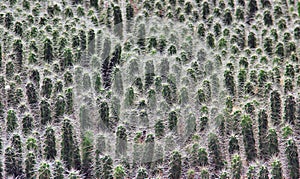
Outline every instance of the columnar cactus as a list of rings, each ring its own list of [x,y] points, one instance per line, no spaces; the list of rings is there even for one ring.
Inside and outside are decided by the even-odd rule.
[[[237,137],[235,136],[231,136],[229,142],[229,147],[228,149],[230,154],[235,154],[233,153],[239,152],[240,149]]]
[[[30,152],[32,151],[28,152],[27,157],[26,155],[25,166],[25,174],[26,178],[32,178],[37,177],[35,173],[35,165],[37,164],[36,160],[36,156],[35,156],[34,152]]]
[[[45,136],[44,149],[44,155],[47,160],[54,160],[57,154],[56,146],[56,142],[55,133],[54,129],[50,127],[48,127],[47,129],[46,127],[46,132],[44,138]]]
[[[122,16],[121,10],[119,6],[115,6],[113,7],[114,23],[114,30],[115,34],[121,38],[123,37],[123,31],[122,33],[123,29]]]
[[[296,104],[295,100],[293,96],[289,95],[286,100],[285,103],[284,115],[285,121],[289,122],[291,124],[295,124],[296,114]]]
[[[279,179],[283,177],[282,164],[279,160],[275,159],[277,160],[274,160],[271,164],[272,169],[271,170],[271,175],[272,177],[270,178],[275,179]]]
[[[22,151],[23,151],[22,147],[21,138],[18,134],[14,134],[12,138],[12,150],[14,150],[13,155],[13,161],[14,159],[13,168],[13,173],[15,177],[23,175],[23,170],[22,163],[23,165]]]
[[[226,70],[224,74],[225,79],[225,83],[226,87],[228,90],[230,95],[234,96],[235,94],[235,85],[234,78],[231,71]]]
[[[196,0],[138,1],[126,0],[125,5],[119,0],[109,2],[94,0],[67,0],[47,3],[25,0],[9,0],[0,2],[0,38],[0,119],[1,123],[0,152],[3,156],[3,166],[0,160],[0,178],[108,178],[120,178],[129,177],[144,178],[158,176],[164,178],[184,178],[186,173],[189,178],[284,178],[299,178],[297,141],[293,136],[299,133],[300,110],[296,104],[298,87],[300,86],[300,69],[297,45],[300,39],[300,29],[299,24],[300,4],[295,0],[277,2],[269,0],[211,0]],[[195,132],[207,137],[206,143]],[[262,165],[258,166],[253,162],[261,159]],[[187,158],[182,156],[186,148]],[[112,150],[115,155],[108,154]],[[94,138],[91,132],[96,132]],[[188,165],[193,168],[184,168]]]
[[[254,160],[257,154],[255,147],[255,140],[253,132],[252,121],[250,117],[248,116],[243,116],[241,122],[242,131],[244,144],[245,145],[245,149],[247,160],[252,161],[250,160]]]
[[[145,140],[145,145],[146,143],[144,150],[142,158],[142,162],[149,168],[151,165],[153,161],[154,150],[155,142],[154,135],[152,134],[148,134]]]
[[[53,55],[54,57],[53,52],[52,42],[51,40],[47,38],[46,40],[45,38],[44,45],[44,57],[43,57],[45,62],[50,63],[53,61]]]
[[[12,133],[18,126],[16,112],[14,110],[10,110],[7,112],[6,123],[6,130],[8,133]]]
[[[268,124],[268,116],[266,112],[266,110],[260,110],[258,116],[258,129],[259,141],[260,157],[266,159],[268,152],[268,144],[266,140],[265,140],[267,136]]]
[[[40,111],[41,123],[42,125],[46,125],[48,123],[52,121],[51,112],[50,105],[47,101],[43,100],[42,100],[40,104]]]
[[[119,126],[117,130],[116,137],[117,137],[116,140],[116,150],[115,152],[117,156],[124,155],[126,156],[127,148],[127,135],[126,130],[123,126]]]
[[[39,167],[38,172],[39,173],[38,176],[39,179],[50,178],[51,176],[50,165],[48,163],[42,162],[44,163],[41,163]]]
[[[281,123],[281,99],[280,95],[278,91],[274,91],[272,92],[271,93],[271,118],[274,125],[277,125]]]
[[[294,140],[293,139],[289,139],[286,144],[287,145],[286,148],[285,153],[288,160],[289,177],[292,178],[299,178],[299,164],[298,153],[298,149],[296,145]]]
[[[102,167],[101,178],[113,179],[113,161],[110,156],[107,155],[103,157],[102,160]]]
[[[271,156],[278,153],[279,152],[278,143],[278,137],[276,132],[275,129],[270,129],[267,137],[268,141],[267,139],[268,143],[268,150],[269,156]]]
[[[141,179],[148,178],[148,174],[146,169],[141,167],[141,168],[138,169],[136,177],[137,179]]]
[[[64,177],[64,170],[62,162],[59,160],[55,160],[53,168],[53,175],[54,179],[63,179]]]
[[[64,115],[65,111],[65,99],[62,95],[58,95],[55,102],[55,114],[54,114],[57,119],[55,120],[58,121],[60,120],[58,118],[62,117]]]
[[[178,121],[177,117],[177,113],[175,111],[171,111],[168,116],[168,121],[169,123],[168,128],[172,131],[177,132],[177,121]]]
[[[80,169],[81,167],[80,159],[78,155],[78,148],[76,140],[74,137],[73,127],[70,120],[68,119],[64,119],[63,122],[62,133],[61,152],[61,158],[65,163],[67,169],[70,170],[72,167],[76,169]]]
[[[36,88],[33,84],[33,82],[32,84],[31,82],[27,84],[26,87],[26,91],[27,99],[29,104],[36,104],[38,102],[38,98]]]
[[[210,135],[209,133],[208,141],[209,157],[211,161],[210,162],[212,163],[214,171],[215,170],[220,170],[224,167],[224,163],[220,147],[219,142],[219,140],[216,134],[212,133]]]
[[[114,177],[117,179],[123,179],[126,175],[124,167],[121,165],[119,165],[115,167],[114,170]]]
[[[84,135],[82,141],[82,168],[81,170],[84,176],[88,178],[93,177],[93,166],[92,168],[93,160],[93,139],[92,134],[90,131],[86,131]]]
[[[238,155],[234,155],[232,161],[231,160],[232,165],[231,163],[231,168],[232,178],[241,178],[242,174],[242,164],[241,157]]]
[[[181,174],[182,167],[181,154],[177,151],[173,151],[172,154],[170,163],[169,178],[178,179],[180,178]]]

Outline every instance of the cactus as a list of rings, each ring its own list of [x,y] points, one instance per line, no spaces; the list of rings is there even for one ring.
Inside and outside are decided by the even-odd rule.
[[[7,126],[6,130],[8,133],[12,133],[18,126],[16,112],[13,110],[9,110],[7,113],[6,122],[6,126]]]
[[[112,179],[113,177],[113,162],[110,156],[107,155],[103,157],[102,160],[102,169],[103,169],[101,173],[102,174],[102,178]]]
[[[232,163],[231,165],[232,177],[235,178],[241,178],[242,174],[242,164],[241,157],[238,155],[234,155],[232,160],[231,163]]]
[[[48,3],[28,0],[9,0],[0,2],[0,32],[1,36],[0,53],[0,120],[0,153],[3,157],[0,162],[0,178],[133,178],[231,178],[298,178],[297,139],[293,136],[299,133],[299,107],[297,103],[297,91],[300,85],[300,74],[298,46],[300,37],[299,16],[300,3],[294,0],[282,1],[260,0],[211,0],[200,0],[126,1],[114,0],[110,2],[94,0],[66,0]]]
[[[39,173],[38,176],[39,179],[48,178],[52,177],[51,176],[50,165],[47,163],[41,163],[39,167],[38,172]]]
[[[217,135],[213,133],[210,133],[208,139],[208,146],[210,159],[212,164],[213,164],[214,168],[214,170],[219,170],[223,168],[224,167],[224,163],[221,151],[220,150],[219,141]]]
[[[230,136],[229,145],[229,149],[228,149],[230,154],[235,154],[233,153],[239,152],[240,148],[239,149],[238,138],[237,140],[236,136],[232,136],[231,138]]]
[[[102,127],[108,127],[109,125],[109,107],[107,102],[102,102],[100,105],[100,110],[99,110],[101,122],[103,123],[103,126],[100,127],[104,128]]]
[[[124,167],[121,165],[119,165],[115,167],[114,170],[114,177],[117,179],[123,179],[126,175]]]
[[[269,173],[268,168],[264,165],[262,165],[259,170],[258,174],[258,178],[261,179],[268,179],[269,177]]]
[[[170,163],[169,178],[179,179],[181,175],[182,163],[181,158],[181,154],[177,151],[173,151],[172,154]]]
[[[258,125],[259,131],[258,129],[259,140],[259,144],[260,154],[261,158],[262,158],[266,159],[268,152],[268,146],[267,148],[268,143],[265,140],[267,136],[268,124],[268,116],[266,112],[266,110],[261,110],[258,115]]]
[[[154,149],[155,143],[155,139],[153,134],[148,134],[145,140],[146,145],[145,146],[143,153],[142,159],[142,163],[144,163],[148,168],[150,167],[152,162],[153,162]]]
[[[278,143],[278,139],[277,134],[275,130],[276,129],[270,129],[267,137],[268,141],[268,152],[270,156],[271,156],[278,153],[279,152]]]
[[[54,179],[63,179],[64,177],[64,170],[62,162],[59,160],[55,160],[53,168],[53,175]]]
[[[40,104],[40,110],[41,124],[44,125],[52,121],[51,112],[50,105],[47,101],[43,100],[42,100]]]
[[[160,120],[156,122],[155,127],[155,136],[159,138],[163,137],[165,134],[165,127],[162,120]]]
[[[270,178],[274,179],[278,179],[283,177],[282,169],[282,165],[280,161],[278,160],[274,160],[271,164],[272,169],[271,170],[271,175],[272,177]]]
[[[127,137],[126,130],[123,126],[119,126],[117,130],[117,134],[115,135],[117,135],[116,150],[116,154],[117,156],[124,155],[126,156],[127,146]]]
[[[68,119],[64,119],[63,122],[62,132],[61,151],[61,158],[63,162],[64,160],[67,169],[70,170],[71,168],[71,167],[80,169],[81,165],[80,158],[78,163],[78,148],[76,140],[74,137],[73,127],[70,120]],[[72,151],[74,152],[69,152]]]
[[[44,154],[46,159],[49,160],[54,160],[57,154],[56,144],[56,140],[54,132],[54,129],[50,127],[49,126],[46,130],[45,136],[44,149]]]
[[[248,116],[243,116],[241,122],[242,131],[244,144],[245,146],[245,150],[247,158],[248,161],[254,160],[257,154],[255,147],[255,140],[252,127],[252,121],[250,117]]]
[[[177,121],[178,121],[177,117],[177,113],[175,111],[171,111],[168,116],[168,121],[169,123],[168,128],[172,131],[176,132],[177,130]]]
[[[26,178],[32,178],[36,177],[35,170],[35,168],[34,168],[36,164],[36,157],[34,153],[33,152],[29,152],[26,157],[25,164],[25,174]]]
[[[290,176],[292,178],[299,178],[299,161],[298,156],[297,147],[294,141],[295,140],[290,139],[287,141],[285,153],[288,160],[289,177]]]
[[[291,124],[295,124],[296,114],[296,103],[294,97],[289,95],[289,96],[286,97],[284,112],[284,116],[285,120],[286,121]]]
[[[90,131],[86,131],[84,135],[82,141],[82,166],[81,170],[84,176],[88,178],[91,177],[93,177],[93,167],[91,167],[93,162],[93,156],[92,158],[93,152],[93,140],[92,133]]]
[[[148,177],[148,173],[147,173],[146,169],[141,167],[141,168],[138,169],[136,177],[138,179],[143,179]]]
[[[281,120],[281,102],[280,95],[278,91],[275,91],[271,92],[271,118],[274,125],[276,125],[280,124]]]
[[[22,148],[21,139],[19,135],[15,134],[12,138],[12,146],[5,149],[5,161],[6,171],[7,175],[12,175],[15,177],[23,175],[22,160]]]

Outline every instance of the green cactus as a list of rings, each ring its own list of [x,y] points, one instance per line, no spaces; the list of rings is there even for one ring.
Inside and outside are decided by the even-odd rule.
[[[47,38],[46,40],[45,38],[44,45],[44,55],[43,57],[45,62],[50,63],[52,62],[54,57],[53,50],[52,42],[51,40]]]
[[[271,156],[279,153],[278,142],[278,137],[276,132],[275,129],[270,129],[267,137],[268,145],[268,152],[269,156]]]
[[[271,164],[271,179],[279,179],[283,177],[282,165],[280,161],[276,159],[277,160],[274,160]]]
[[[240,156],[236,154],[237,155],[234,155],[232,160],[231,163],[231,172],[232,178],[241,178],[242,176],[242,171],[243,167],[242,166],[242,161]]]
[[[261,179],[269,179],[269,172],[267,166],[263,165],[262,165],[259,170],[258,174],[258,178]]]
[[[290,95],[286,97],[285,105],[284,110],[284,117],[285,121],[291,124],[295,124],[296,116],[296,104],[295,100],[293,96]]]
[[[255,159],[257,154],[255,147],[255,140],[253,132],[252,121],[250,117],[246,115],[242,117],[241,123],[243,139],[245,147],[245,149],[247,160],[251,161]]]
[[[285,153],[288,160],[288,164],[289,176],[291,178],[299,178],[299,166],[298,151],[297,151],[298,149],[296,145],[294,140],[293,139],[289,139],[286,143],[286,146]]]
[[[225,81],[226,88],[228,89],[230,95],[234,96],[235,94],[235,84],[233,75],[231,71],[226,70],[224,73]]]
[[[59,160],[55,160],[53,168],[53,175],[54,179],[63,179],[64,177],[64,172],[63,163]]]
[[[36,88],[31,82],[27,84],[26,87],[26,91],[27,99],[29,104],[34,104],[38,102],[38,98],[36,89],[34,88]]]
[[[6,118],[6,127],[7,125],[6,130],[9,133],[15,132],[14,131],[18,126],[17,118],[16,113],[14,110],[8,110]]]
[[[78,155],[79,153],[76,138],[74,138],[74,130],[70,120],[68,119],[64,119],[63,121],[62,128],[62,132],[61,151],[61,158],[63,162],[64,160],[67,169],[70,170],[71,168],[72,167],[76,169],[80,169],[81,167],[80,156]]]
[[[258,116],[258,131],[259,139],[258,137],[259,143],[260,156],[265,159],[267,158],[268,150],[268,143],[264,140],[267,138],[268,122],[268,116],[266,112],[266,110],[260,110]]]
[[[16,134],[15,133],[12,137],[12,150],[14,150],[13,155],[12,153],[14,163],[13,164],[12,168],[14,176],[16,177],[22,175],[23,175],[24,171],[23,170],[23,162],[22,153],[23,149],[22,146],[21,139],[20,135]],[[9,167],[11,167],[6,163],[5,165]]]
[[[42,100],[40,104],[40,111],[41,123],[42,125],[46,125],[46,124],[51,122],[52,121],[51,112],[50,104],[47,101],[43,100]]]
[[[238,153],[240,149],[237,137],[235,136],[231,136],[229,142],[229,147],[228,149],[230,154],[233,154],[237,152]]]
[[[220,149],[219,140],[216,134],[212,133],[210,133],[208,139],[208,145],[210,160],[211,163],[213,164],[214,168],[213,168],[215,171],[220,170],[224,167],[224,163],[221,151]]]
[[[256,177],[255,168],[255,166],[251,165],[248,167],[248,170],[246,174],[248,179],[251,179]]]
[[[201,147],[202,148],[199,148],[197,153],[198,165],[203,166],[207,166],[208,164],[208,155],[206,149]]]
[[[181,154],[180,155],[179,151],[173,151],[171,156],[170,165],[169,163],[170,168],[169,173],[169,178],[175,179],[179,179],[181,176],[182,165],[182,161]]]
[[[273,91],[272,93],[271,91],[271,96],[270,100],[271,104],[271,118],[274,125],[277,125],[281,123],[281,99],[280,95],[278,91]]]
[[[47,128],[46,129],[45,137],[44,148],[44,155],[47,160],[54,160],[57,154],[56,145],[56,141],[55,132],[53,128],[49,127]]]
[[[101,178],[113,179],[113,161],[110,156],[106,155],[102,158],[102,176]]]
[[[26,178],[35,178],[36,176],[35,169],[35,165],[37,164],[36,160],[36,156],[35,156],[34,152],[30,152],[32,151],[28,152],[27,157],[26,155],[25,166],[25,174]]]
[[[103,126],[100,127],[103,128],[104,126],[104,128],[109,126],[109,108],[108,103],[104,101],[105,102],[101,102],[100,107],[100,108],[99,112],[101,121],[103,125]]]
[[[123,179],[126,175],[124,167],[121,165],[117,165],[114,169],[114,178],[117,179]]]
[[[62,95],[58,95],[55,101],[55,117],[58,118],[62,117],[64,115],[65,111],[65,99]],[[59,121],[57,118],[56,121]]]
[[[126,130],[123,126],[119,126],[117,130],[116,137],[117,135],[116,144],[116,156],[125,155],[126,157],[127,147],[127,135]]]
[[[82,166],[81,170],[84,176],[85,177],[89,178],[93,177],[93,166],[92,168],[93,160],[93,137],[91,131],[88,131],[84,133],[81,144],[82,146]]]
[[[52,85],[52,80],[49,78],[44,78],[42,88],[42,95],[48,99],[49,99],[52,93],[53,83]]]
[[[177,130],[177,121],[178,121],[177,117],[177,113],[175,111],[171,111],[168,116],[168,128],[172,131],[176,132]]]
[[[153,134],[148,134],[145,140],[145,144],[142,157],[142,163],[145,165],[149,168],[150,168],[153,161],[154,151],[155,143],[155,139]]]
[[[207,169],[202,169],[200,175],[202,179],[209,179],[209,173]]]

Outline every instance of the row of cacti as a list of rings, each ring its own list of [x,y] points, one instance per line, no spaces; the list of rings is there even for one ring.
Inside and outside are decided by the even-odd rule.
[[[297,47],[300,37],[299,17],[300,13],[300,3],[293,0],[279,2],[251,0],[207,1],[172,0],[120,1],[105,2],[101,0],[77,0],[57,2],[21,0],[4,0],[0,8],[0,31],[2,43],[0,45],[0,116],[2,125],[0,173],[4,179],[8,176],[30,178],[146,178],[156,176],[171,178],[218,178],[269,178],[299,178],[298,140],[295,136],[298,132],[299,114],[297,102],[300,80],[298,60],[299,53]],[[257,160],[264,162],[262,166],[252,164]]]

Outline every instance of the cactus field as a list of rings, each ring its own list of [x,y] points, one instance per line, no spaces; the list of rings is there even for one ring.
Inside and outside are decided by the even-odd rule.
[[[299,179],[300,125],[300,0],[0,0],[0,179],[146,179]]]

